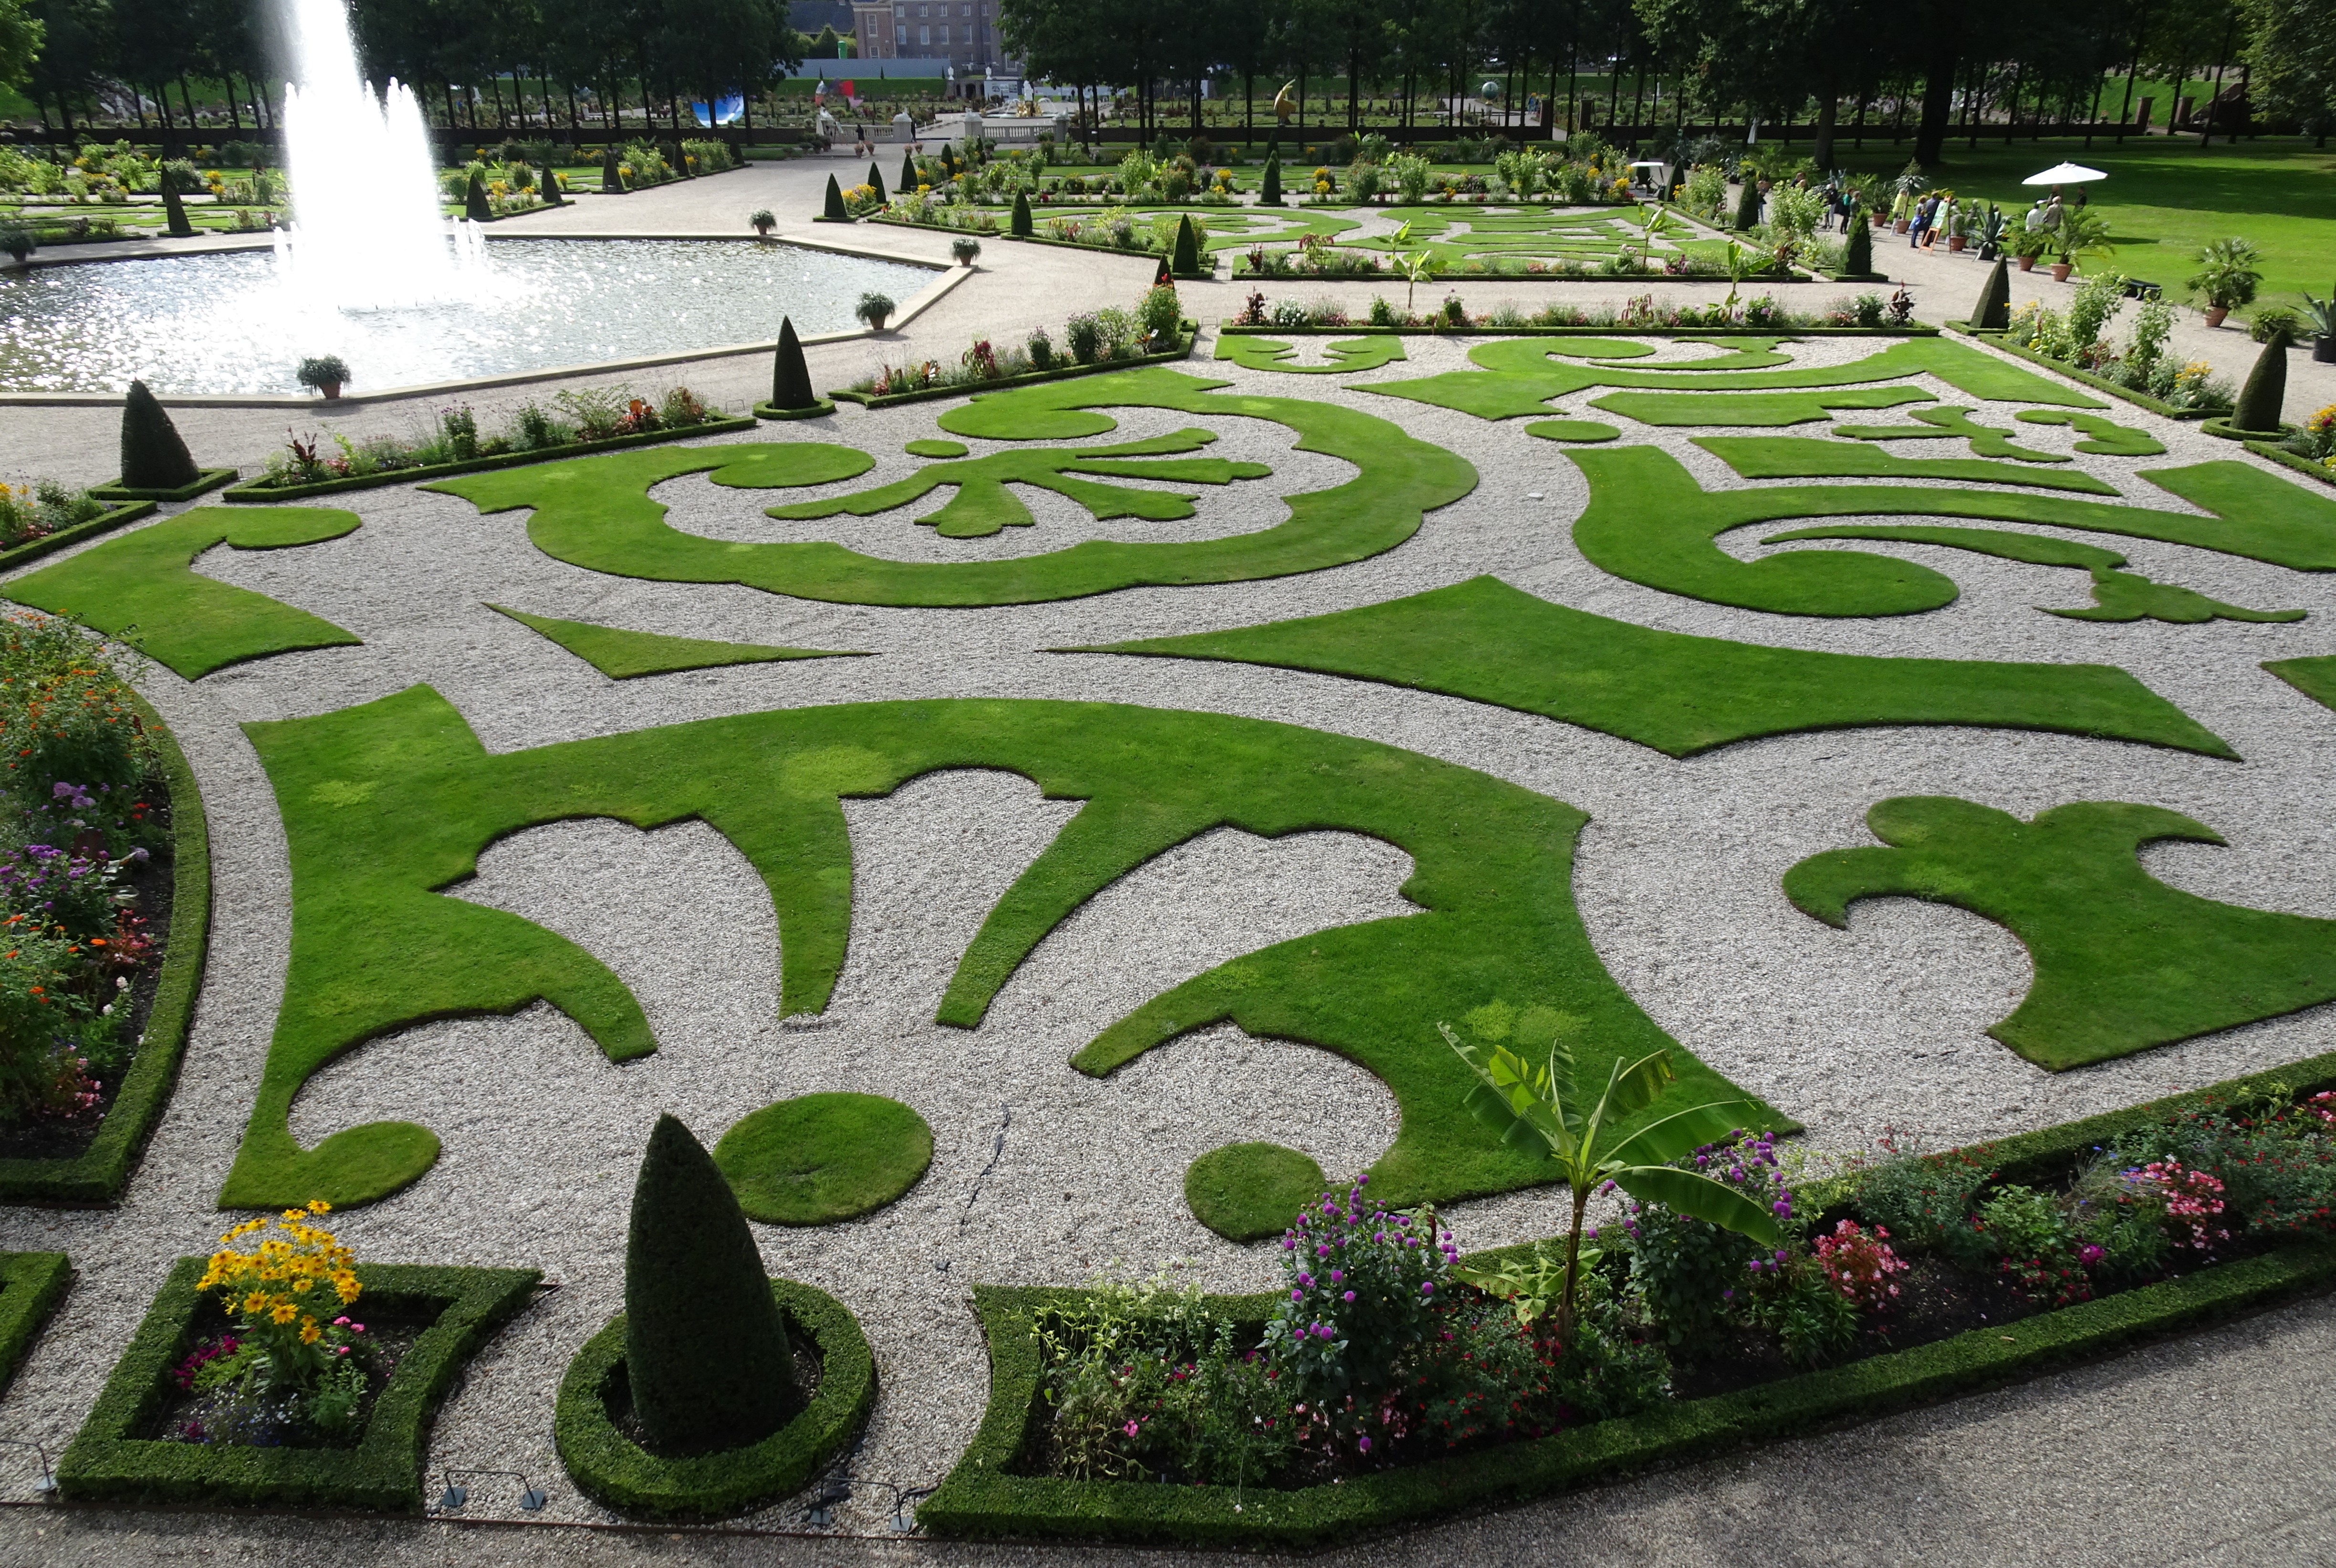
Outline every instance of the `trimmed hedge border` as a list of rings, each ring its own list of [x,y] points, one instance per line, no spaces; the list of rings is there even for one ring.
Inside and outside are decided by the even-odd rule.
[[[151,515],[159,509],[159,503],[149,499],[121,503],[91,520],[22,543],[0,552],[0,571],[5,571],[42,558],[55,551]]]
[[[2269,441],[2251,440],[2244,443],[2246,449],[2257,455],[2313,478],[2322,483],[2336,486],[2336,472]]]
[[[71,1158],[0,1159],[0,1201],[89,1206],[110,1204],[118,1197],[173,1090],[204,972],[212,906],[208,823],[196,778],[175,738],[149,704],[132,695],[142,722],[155,743],[159,762],[170,791],[172,906],[168,942],[145,1031],[119,1090],[89,1148]]]
[[[2201,429],[2205,433],[2223,439],[2243,443],[2267,442],[2283,438],[2295,433],[2297,426],[2284,424],[2278,432],[2240,430],[2229,422],[2234,415],[2212,417],[2202,423]]]
[[[2190,409],[2179,408],[2149,395],[2005,340],[2002,329],[1976,329],[1962,322],[1949,320],[1945,325],[1948,331],[1979,339],[2001,351],[2050,370],[2064,377],[2176,421],[2192,422],[2228,416],[2234,411],[2227,408]]]
[[[410,1265],[361,1265],[362,1304],[368,1314],[435,1312],[433,1322],[397,1363],[358,1444],[352,1448],[302,1448],[180,1443],[141,1438],[170,1397],[170,1368],[190,1349],[201,1298],[196,1288],[209,1260],[193,1256],[179,1260],[56,1470],[61,1492],[67,1500],[258,1505],[413,1512],[421,1508],[428,1431],[433,1413],[462,1366],[493,1331],[528,1305],[541,1277],[536,1270]]]
[[[95,499],[112,502],[182,502],[190,500],[236,479],[239,472],[233,468],[200,470],[198,479],[185,485],[164,488],[128,487],[118,480],[91,488],[88,493]]]
[[[0,1252],[0,1388],[5,1387],[54,1310],[71,1281],[73,1272],[67,1255],[61,1252]]]
[[[793,1327],[810,1334],[823,1358],[820,1386],[810,1405],[776,1432],[745,1448],[673,1460],[654,1456],[623,1435],[608,1414],[605,1391],[625,1357],[626,1317],[620,1313],[583,1346],[570,1362],[557,1397],[553,1437],[561,1462],[580,1491],[613,1509],[659,1519],[732,1514],[797,1491],[821,1472],[858,1434],[873,1403],[877,1375],[872,1352],[849,1308],[820,1290],[797,1281],[771,1280],[773,1297]]]
[[[285,501],[527,464],[754,429],[756,421],[749,415],[722,417],[681,429],[649,431],[587,443],[582,442],[530,451],[501,453],[455,463],[425,465],[363,475],[352,475],[283,487],[263,487],[256,483],[238,485],[223,492],[223,501],[248,503]]]
[[[924,388],[911,392],[878,395],[850,389],[832,389],[825,394],[826,398],[877,409],[949,397],[980,394],[1111,371],[1187,360],[1197,343],[1199,326],[1188,318],[1181,324],[1185,335],[1183,346],[1175,351],[1061,367],[964,385]]]
[[[2307,1242],[2149,1286],[1897,1352],[1449,1459],[1291,1491],[1061,1480],[1010,1473],[1043,1419],[1040,1349],[1029,1324],[1037,1309],[1077,1299],[1083,1292],[1057,1288],[975,1286],[974,1307],[989,1349],[993,1387],[981,1426],[956,1467],[918,1510],[919,1523],[936,1534],[1285,1547],[1321,1544],[1364,1531],[1445,1515],[1464,1507],[1528,1499],[1582,1484],[1724,1452],[1747,1443],[1863,1420],[2089,1359],[2134,1343],[2336,1284],[2336,1242]],[[2120,1111],[1968,1147],[2004,1181],[2031,1183],[2064,1174],[2084,1155],[2127,1129],[2170,1113],[2281,1087],[2300,1095],[2336,1086],[2336,1052]],[[1210,1297],[1212,1305],[1241,1321],[1270,1316],[1270,1295]],[[1479,1263],[1528,1250],[1520,1246],[1471,1255]]]
[[[1047,247],[1076,249],[1092,254],[1145,260],[1157,264],[1170,259],[1170,252],[1159,250],[1130,250],[1114,246],[1090,245],[1079,241],[1061,239],[1050,236],[1002,233],[990,238],[1018,243],[1027,243]],[[1212,263],[1207,271],[1171,272],[1172,278],[1178,281],[1214,281],[1217,277],[1213,256],[1204,252]],[[897,220],[881,219],[895,226],[920,229],[938,228],[941,226],[909,224]]]
[[[805,419],[832,414],[835,411],[835,404],[831,398],[822,398],[810,406],[803,408],[782,409],[767,402],[758,402],[754,405],[753,414],[757,420],[782,422]]]
[[[1241,325],[1228,318],[1220,323],[1219,334],[1270,336],[1384,335],[1434,336],[1584,336],[1588,337],[1652,336],[1711,337],[1755,333],[1768,334],[1771,329],[1732,326],[1586,326],[1493,327],[1473,323],[1468,326],[1384,326],[1372,325],[1280,326]],[[1774,335],[1786,339],[1819,336],[1893,338],[1897,339],[1941,336],[1938,327],[1918,324],[1903,328],[1852,326],[1776,327]]]

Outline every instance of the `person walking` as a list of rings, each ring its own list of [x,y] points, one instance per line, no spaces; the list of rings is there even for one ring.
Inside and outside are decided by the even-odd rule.
[[[1910,248],[1920,248],[1935,208],[1935,198],[1924,198],[1916,203],[1910,227]]]

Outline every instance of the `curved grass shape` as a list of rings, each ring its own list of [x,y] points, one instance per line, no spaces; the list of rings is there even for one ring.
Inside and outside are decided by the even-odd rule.
[[[1410,539],[1428,511],[1465,496],[1477,479],[1468,463],[1377,417],[1319,402],[1215,393],[1225,384],[1156,368],[1094,375],[983,395],[945,413],[938,423],[950,433],[985,439],[1082,440],[1116,429],[1116,421],[1095,409],[1119,406],[1165,408],[1205,417],[1234,415],[1271,420],[1298,432],[1298,449],[1344,458],[1363,471],[1348,483],[1289,498],[1290,518],[1276,527],[1220,540],[1149,544],[1093,540],[1057,551],[1006,560],[929,563],[893,561],[824,542],[736,544],[685,533],[667,525],[649,487],[681,473],[708,471],[715,483],[751,488],[833,482],[866,472],[873,460],[851,449],[809,442],[664,449],[581,459],[444,482],[430,487],[467,497],[487,513],[530,506],[529,537],[547,555],[589,570],[655,580],[740,584],[770,592],[827,601],[914,607],[964,607],[1052,601],[1140,586],[1219,583],[1301,573],[1370,558]]]
[[[2263,662],[2260,667],[2325,707],[2336,711],[2336,657],[2321,656]]]
[[[1738,427],[1785,426],[1828,420],[1836,411],[1883,409],[1932,400],[1932,394],[1910,387],[1849,388],[1820,393],[1717,393],[1615,392],[1591,401],[1591,406],[1650,425]]]
[[[1319,671],[1445,693],[1575,724],[1681,757],[1762,735],[1870,726],[1958,725],[2054,731],[2235,757],[2226,745],[2127,672],[2111,667],[1883,657],[1783,648],[1658,630],[1554,604],[1487,576],[1402,599],[1318,617],[1227,631],[1115,644],[1081,651],[1221,659]]]
[[[2096,603],[2092,608],[2068,609],[2039,607],[2048,613],[2071,618],[2126,622],[2147,618],[2179,624],[2198,624],[2217,618],[2248,622],[2294,622],[2307,618],[2304,609],[2259,611],[2225,604],[2178,585],[2158,583],[2140,574],[2120,570],[2127,560],[2122,553],[2074,541],[2006,531],[1920,525],[1893,526],[1844,525],[1792,531],[1767,537],[1761,542],[1770,544],[1817,539],[1863,539],[1933,544],[2031,564],[2081,568],[2089,573]]]
[[[1329,929],[1237,958],[1163,994],[1110,1027],[1073,1060],[1100,1076],[1159,1044],[1220,1021],[1339,1052],[1383,1078],[1402,1107],[1402,1132],[1370,1173],[1391,1202],[1446,1201],[1543,1182],[1548,1163],[1504,1147],[1464,1109],[1466,1067],[1420,1019],[1516,1018],[1525,1044],[1567,1035],[1594,1073],[1617,1056],[1669,1048],[1679,1068],[1679,1106],[1738,1094],[1669,1038],[1607,974],[1589,943],[1569,891],[1572,848],[1585,815],[1569,805],[1475,771],[1375,743],[1260,720],[1101,704],[1017,700],[881,702],[745,714],[491,755],[442,696],[422,687],[320,716],[246,726],[275,790],[289,843],[294,909],[287,988],[247,1132],[219,1202],[269,1208],[319,1196],[342,1206],[381,1198],[424,1174],[439,1152],[436,1135],[414,1123],[368,1123],[301,1149],[287,1128],[288,1107],[309,1075],[349,1048],[426,1018],[512,1012],[541,999],[565,1011],[617,1062],[656,1048],[639,1004],[609,970],[570,941],[512,914],[439,892],[475,872],[478,853],[502,836],[547,822],[606,816],[646,829],[695,816],[727,837],[761,872],[778,917],[784,1012],[824,1009],[844,959],[851,915],[852,848],[840,799],[876,797],[939,768],[1006,768],[1085,806],[996,904],[958,967],[936,1017],[969,1027],[1042,938],[1098,891],[1164,851],[1222,825],[1270,837],[1316,830],[1360,832],[1403,848],[1416,866],[1401,891],[1422,912]]]
[[[1591,443],[1600,443],[1618,439],[1621,433],[1619,428],[1598,421],[1570,419],[1549,419],[1532,422],[1524,427],[1527,434],[1546,440]]]
[[[1902,425],[1836,427],[1832,433],[1838,438],[1864,441],[1968,439],[1973,457],[2007,459],[2033,463],[2066,463],[2073,460],[2068,456],[2020,447],[2014,443],[2012,431],[1981,424],[1971,418],[1973,409],[1948,406],[1912,410],[1911,416],[1917,424]]]
[[[2039,470],[1978,458],[1911,458],[1814,437],[1780,436],[1693,437],[1693,443],[1714,454],[1746,479],[1877,478],[2007,484],[2115,496],[2115,486],[2080,471]]]
[[[837,1222],[881,1209],[907,1193],[929,1168],[934,1148],[930,1127],[914,1109],[889,1097],[863,1093],[818,1093],[782,1100],[751,1114],[726,1130],[712,1155],[747,1217],[768,1223],[809,1226]]]
[[[1992,807],[1951,797],[1909,796],[1883,801],[1868,811],[1868,827],[1888,847],[1837,849],[1804,860],[1786,873],[1783,890],[1798,909],[1828,924],[1845,928],[1847,906],[1861,898],[1900,896],[1956,905],[2002,925],[2025,945],[2035,965],[2035,979],[2019,1008],[1987,1031],[2029,1060],[2056,1072],[2281,1016],[2336,998],[2336,922],[2221,903],[2167,886],[2142,869],[2136,852],[2153,841],[2225,843],[2212,829],[2175,812],[2148,805],[2089,801],[2056,807],[2027,823]]]
[[[194,572],[193,560],[222,542],[238,550],[292,548],[342,538],[361,526],[356,513],[329,508],[201,506],[113,539],[0,586],[0,596],[64,617],[133,644],[185,679],[194,680],[226,667],[270,655],[321,648],[361,645],[362,639],[328,621],[258,593]]]
[[[933,439],[919,439],[906,443],[903,449],[907,454],[930,459],[953,459],[966,456],[969,449],[961,442]]]
[[[1327,1183],[1319,1164],[1302,1152],[1268,1142],[1249,1142],[1221,1146],[1200,1156],[1189,1166],[1183,1184],[1188,1206],[1202,1225],[1229,1241],[1244,1243],[1282,1234],[1301,1208],[1325,1191]]]
[[[1928,373],[1974,398],[2096,410],[2107,405],[2062,384],[1941,336],[1903,341],[1868,357],[1842,365],[1714,375],[1691,372],[1728,368],[1718,361],[1670,372],[1556,363],[1545,339],[1507,339],[1482,345],[1469,352],[1480,370],[1451,372],[1415,380],[1375,383],[1358,389],[1453,409],[1491,420],[1545,414],[1550,399],[1596,387],[1728,392],[1809,390],[1889,381]]]
[[[749,663],[842,657],[868,657],[855,652],[803,649],[683,638],[532,615],[490,602],[485,607],[527,627],[591,665],[602,675],[620,680],[667,673]]]
[[[1679,461],[1658,448],[1635,447],[1567,453],[1591,483],[1591,502],[1574,525],[1574,542],[1592,563],[1628,580],[1695,599],[1774,613],[1835,617],[1919,613],[1952,603],[1959,592],[1951,579],[1916,563],[1852,551],[1797,551],[1746,563],[1718,549],[1717,537],[1737,527],[1800,518],[1880,515],[1932,516],[2027,523],[2160,540],[2307,570],[2336,570],[2336,503],[2238,461],[2222,461],[2144,473],[2152,482],[2217,514],[2208,517],[2066,497],[1890,486],[1830,485],[1705,492]]]
[[[2083,437],[2073,443],[2074,452],[2088,454],[2138,457],[2162,455],[2166,450],[2163,443],[2142,429],[2117,424],[2104,416],[2060,410],[2027,410],[2015,416],[2023,423],[2043,425],[2074,426]]]
[[[1309,375],[1362,372],[1407,359],[1400,336],[1389,334],[1329,343],[1324,346],[1331,363],[1314,365],[1287,363],[1297,354],[1293,344],[1244,334],[1227,334],[1218,337],[1214,358],[1252,369]]]

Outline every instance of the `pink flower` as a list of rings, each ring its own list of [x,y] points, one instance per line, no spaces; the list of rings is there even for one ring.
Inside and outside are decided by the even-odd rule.
[[[1139,1425],[1137,1421],[1131,1419],[1125,1423],[1124,1429],[1124,1435],[1131,1437],[1137,1436],[1139,1431]]]

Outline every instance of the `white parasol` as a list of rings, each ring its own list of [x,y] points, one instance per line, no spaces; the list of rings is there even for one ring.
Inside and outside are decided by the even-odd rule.
[[[2064,162],[2023,180],[2023,185],[2034,187],[2080,183],[2106,179],[2106,172],[2069,162]]]

